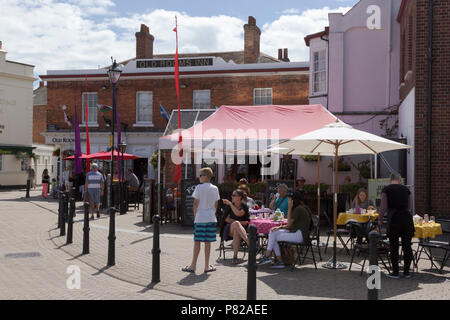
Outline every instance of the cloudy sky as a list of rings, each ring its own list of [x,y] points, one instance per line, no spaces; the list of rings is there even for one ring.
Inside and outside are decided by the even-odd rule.
[[[291,61],[308,61],[308,51],[303,40],[305,35],[321,31],[328,23],[328,12],[347,12],[359,0],[282,0],[274,1],[248,0],[229,0],[225,1],[209,0],[167,0],[161,1],[143,0],[0,0],[1,17],[0,22],[0,39],[3,43],[3,48],[9,52],[6,59],[35,65],[35,75],[46,74],[47,70],[94,68],[107,65],[112,55],[120,61],[135,57],[135,32],[139,30],[141,22],[147,24],[155,37],[154,54],[175,52],[175,35],[172,31],[177,15],[179,26],[179,53],[243,50],[243,26],[247,21],[249,15],[254,16],[262,32],[261,39],[261,51],[277,57],[277,48],[288,48]]]

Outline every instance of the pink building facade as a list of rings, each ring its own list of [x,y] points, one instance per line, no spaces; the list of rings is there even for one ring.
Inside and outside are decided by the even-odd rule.
[[[399,90],[400,76],[400,51],[401,47],[400,28],[397,18],[402,0],[361,0],[350,10],[346,13],[329,13],[329,27],[314,34],[305,37],[305,43],[310,49],[310,85],[309,100],[310,104],[321,104],[338,117],[355,128],[393,139],[400,138],[399,121],[398,117],[400,104]],[[370,159],[372,167],[376,167],[375,158],[368,156],[346,157],[346,162],[357,164],[362,161]],[[348,173],[339,173],[339,183],[343,184],[346,176],[351,176],[351,182],[357,182],[359,178],[358,171],[352,167],[352,171]],[[398,155],[386,155],[387,161],[396,171],[400,163]],[[379,177],[386,177],[387,173],[383,162],[379,167]],[[413,144],[413,140],[405,142]],[[405,168],[402,173],[406,176]],[[329,160],[325,163],[328,167]]]

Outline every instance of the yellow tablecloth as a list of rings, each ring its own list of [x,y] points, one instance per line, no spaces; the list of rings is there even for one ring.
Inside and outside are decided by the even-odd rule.
[[[377,213],[371,214],[360,214],[344,213],[340,213],[337,220],[337,225],[344,225],[350,220],[357,221],[355,222],[365,223],[369,221],[369,219],[373,222],[378,218],[378,214]]]
[[[441,235],[442,233],[442,228],[440,224],[438,223],[432,222],[427,223],[427,224],[423,223],[422,225],[416,224],[415,225],[415,233],[414,238],[424,238],[422,239],[429,238],[435,238],[436,235]]]

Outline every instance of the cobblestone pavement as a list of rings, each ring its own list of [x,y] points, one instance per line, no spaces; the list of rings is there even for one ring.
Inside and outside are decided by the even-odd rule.
[[[116,265],[107,269],[108,231],[109,218],[104,213],[100,218],[90,222],[90,254],[82,255],[83,218],[81,203],[77,203],[77,214],[74,225],[73,244],[67,245],[65,237],[60,237],[57,225],[57,200],[43,200],[39,195],[39,191],[32,191],[30,200],[23,199],[24,191],[2,191],[0,195],[0,273],[0,287],[9,289],[0,291],[0,299],[24,298],[29,299],[203,299],[246,299],[247,274],[246,269],[247,255],[237,267],[231,264],[232,251],[227,250],[227,259],[217,260],[219,242],[213,243],[210,263],[217,267],[217,271],[206,274],[202,273],[204,266],[203,252],[200,254],[196,274],[181,273],[181,267],[191,264],[193,243],[192,229],[174,224],[161,225],[161,282],[151,286],[153,231],[152,226],[142,223],[142,212],[134,211],[116,218]],[[292,271],[271,269],[266,266],[259,267],[257,275],[257,299],[367,299],[366,275],[360,276],[361,265],[352,265],[352,271],[324,269],[319,262],[317,271],[308,259],[305,264]],[[450,282],[449,271],[442,275],[429,270],[430,263],[422,260],[419,266],[420,272],[411,279],[391,280],[382,275],[380,299],[450,299]],[[82,271],[81,290],[66,290],[66,267],[73,264],[80,266]],[[26,258],[5,258],[6,253],[39,252],[42,256]],[[349,264],[350,258],[340,247],[338,251],[338,260]],[[322,250],[323,261],[331,259],[331,249],[325,255]],[[362,257],[356,257],[356,263],[362,263]]]

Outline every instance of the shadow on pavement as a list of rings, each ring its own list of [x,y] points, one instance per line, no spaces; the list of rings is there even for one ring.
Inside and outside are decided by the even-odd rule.
[[[186,277],[177,282],[177,284],[185,286],[191,286],[197,284],[195,283],[200,283],[205,281],[209,278],[209,274],[202,273],[201,275],[197,275],[193,273],[189,273]]]

